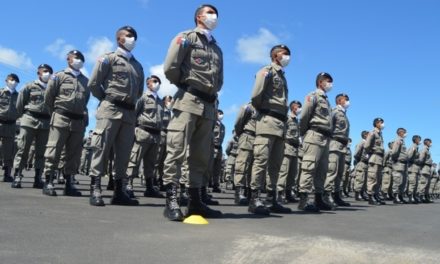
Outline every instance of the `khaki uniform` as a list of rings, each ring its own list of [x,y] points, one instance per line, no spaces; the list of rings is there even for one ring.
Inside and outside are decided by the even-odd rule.
[[[433,167],[432,177],[431,178],[429,194],[435,194],[437,191],[436,187],[439,180],[439,175],[436,169]]]
[[[393,164],[391,158],[391,150],[389,150],[385,153],[383,161],[383,171],[382,180],[381,191],[386,194],[390,193],[391,189],[392,191],[393,179],[392,175],[393,169]]]
[[[73,175],[77,173],[79,168],[82,149],[82,142],[85,129],[88,124],[88,117],[87,104],[90,97],[90,91],[87,85],[89,79],[82,74],[75,75],[69,67],[63,71],[54,74],[48,83],[46,90],[44,101],[52,114],[50,125],[49,139],[46,146],[45,157],[45,164],[44,175],[53,175],[57,169],[61,153],[65,147],[64,172],[65,175]]]
[[[420,153],[419,159],[421,168],[420,173],[420,177],[418,185],[418,194],[425,195],[427,195],[429,191],[428,188],[432,170],[431,169],[433,162],[430,151],[429,147],[425,146],[424,146],[423,150]]]
[[[372,131],[371,131],[367,137],[364,147],[366,151],[370,157],[368,161],[367,189],[367,194],[371,195],[378,194],[380,187],[382,173],[383,167],[384,149],[382,133],[379,129],[376,128]]]
[[[419,180],[420,170],[420,162],[419,157],[420,155],[417,144],[413,144],[409,149],[408,152],[408,188],[407,193],[408,191],[408,196],[412,195],[417,192],[417,185]]]
[[[368,167],[368,160],[369,156],[366,152],[365,148],[364,147],[365,141],[363,138],[362,141],[356,145],[354,155],[355,162],[356,162],[354,170],[355,170],[354,175],[355,173],[355,181],[354,188],[355,192],[363,192],[366,188],[367,175]]]
[[[160,143],[158,151],[158,154],[155,166],[155,174],[157,178],[158,179],[162,179],[163,175],[163,166],[166,155],[166,147],[167,133],[167,129],[169,122],[171,118],[171,110],[166,107],[164,107],[164,109],[162,121],[162,126]]]
[[[234,181],[235,179],[235,166],[236,160],[238,153],[238,139],[236,136],[232,136],[234,137],[229,141],[226,149],[225,152],[228,156],[226,161],[225,178],[226,180],[230,181]]]
[[[18,96],[17,91],[11,92],[8,88],[0,89],[0,159],[3,163],[2,165],[6,168],[12,168],[13,163],[14,143],[16,128],[16,121],[18,117],[18,113],[16,108],[16,104]]]
[[[277,191],[291,191],[294,185],[297,178],[298,172],[298,149],[300,145],[299,130],[299,123],[297,117],[290,116],[286,124],[287,130],[285,140],[284,151],[284,155],[282,163],[280,170],[277,186]]]
[[[212,176],[212,183],[213,187],[219,187],[220,183],[221,173],[222,159],[223,155],[222,146],[225,134],[225,127],[223,123],[221,121],[217,120],[214,127],[214,154],[212,164],[211,174]]]
[[[84,174],[85,175],[89,175],[91,159],[92,157],[93,151],[91,147],[91,136],[89,136],[83,139],[83,149],[82,153],[81,158],[80,172]]]
[[[342,187],[344,191],[350,191],[351,186],[350,182],[351,182],[350,172],[352,160],[352,154],[351,150],[347,145],[347,151],[345,154],[344,171],[343,178]]]
[[[253,146],[255,139],[255,126],[256,122],[255,117],[256,112],[250,103],[241,108],[236,120],[234,127],[235,132],[238,136],[237,156],[235,162],[235,166],[234,185],[238,187],[249,187],[251,179],[251,171],[253,160]]]
[[[286,130],[286,126],[288,106],[287,107],[288,89],[287,84],[282,67],[275,63],[273,63],[268,66],[263,67],[256,75],[252,98],[252,104],[258,113],[256,119],[256,137],[254,143],[254,160],[252,168],[251,185],[251,190],[261,190],[266,176],[266,187],[268,191],[276,191],[279,172],[284,154],[284,138]]]
[[[301,177],[298,191],[301,193],[312,193],[313,187],[315,193],[320,194],[324,192],[324,184],[328,167],[329,145],[332,128],[331,117],[331,110],[327,95],[321,89],[317,89],[308,95],[307,96],[303,105],[303,109],[300,120],[300,133],[303,137],[303,146],[304,154],[301,166]]]
[[[35,139],[35,170],[42,170],[44,166],[44,155],[49,133],[50,120],[51,118],[48,107],[44,104],[44,97],[46,85],[39,80],[35,81],[27,84],[20,92],[17,101],[17,110],[20,117],[20,132],[17,145],[18,149],[14,161],[14,168],[19,171],[23,169],[28,159],[29,148]]]
[[[394,142],[390,154],[392,162],[392,173],[393,181],[392,188],[394,194],[402,194],[405,188],[404,186],[406,181],[405,180],[407,177],[407,164],[408,160],[407,149],[405,145],[404,138],[398,137]]]
[[[127,171],[127,175],[132,178],[138,177],[140,164],[143,162],[143,171],[145,179],[150,178],[154,178],[154,166],[156,161],[158,148],[160,143],[162,126],[163,110],[163,103],[161,99],[148,90],[136,103],[136,109],[137,123],[135,131],[135,141],[131,153]]]
[[[168,80],[179,88],[174,97],[173,110],[174,114],[168,126],[167,143],[167,154],[164,164],[164,175],[163,180],[165,185],[171,183],[178,184],[181,165],[189,148],[188,162],[189,174],[188,183],[190,188],[200,188],[206,180],[210,157],[212,152],[211,147],[213,129],[214,123],[217,118],[216,110],[217,106],[216,102],[217,94],[223,84],[223,54],[213,37],[210,42],[201,29],[197,28],[178,34],[171,42],[164,65],[164,71]]]
[[[347,151],[347,146],[349,135],[349,131],[350,125],[344,108],[339,105],[333,109],[332,114],[332,126],[333,130],[332,134],[332,138],[330,141],[328,163],[328,169],[326,178],[325,183],[325,191],[330,192],[337,193],[341,191],[341,183],[344,173],[345,159],[345,155]]]
[[[90,177],[100,177],[104,175],[106,171],[108,161],[110,157],[110,149],[114,147],[115,158],[114,161],[115,180],[126,178],[126,172],[134,139],[134,128],[136,120],[135,104],[143,91],[144,75],[142,65],[132,56],[128,55],[119,47],[115,52],[109,53],[100,58],[96,64],[92,74],[88,85],[92,93],[100,102],[96,115],[96,126],[93,132],[92,139],[93,155],[91,165]]]

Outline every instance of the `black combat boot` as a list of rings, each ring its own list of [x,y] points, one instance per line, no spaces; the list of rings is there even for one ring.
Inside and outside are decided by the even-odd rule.
[[[360,193],[362,200],[367,201],[369,201],[369,197],[368,196],[365,192],[366,191],[361,191]]]
[[[44,182],[42,180],[41,174],[42,174],[40,169],[35,169],[35,173],[33,185],[33,188],[40,189],[42,189],[44,186]]]
[[[89,204],[93,206],[105,206],[105,204],[102,198],[101,181],[101,177],[93,177],[92,175],[91,180],[90,189],[90,193]]]
[[[289,189],[285,191],[285,199],[287,203],[294,203],[299,202],[297,201],[299,200],[295,199],[294,194],[292,190]]]
[[[187,189],[185,184],[180,184],[180,188],[179,203],[182,204],[187,204],[188,202],[188,196]]]
[[[299,193],[299,200],[298,209],[307,212],[311,212],[315,213],[320,212],[319,208],[313,203],[310,203],[308,200],[308,194],[306,193]]]
[[[13,180],[11,184],[11,188],[22,188],[21,183],[21,172],[17,169],[16,168],[14,172],[14,176]]]
[[[51,196],[57,196],[57,194],[55,190],[53,180],[54,182],[54,177],[53,173],[49,173],[45,175],[45,181],[44,186],[42,192],[44,195]]]
[[[268,194],[270,193],[271,194],[270,196],[271,198],[270,203],[268,206],[269,210],[274,213],[279,213],[283,214],[287,213],[291,213],[291,209],[286,207],[283,207],[278,201],[277,197],[277,193],[274,189],[273,191],[269,191]],[[267,199],[266,200],[267,202]]]
[[[433,201],[431,199],[429,194],[427,194],[426,193],[425,198],[428,204],[429,203],[433,203]]]
[[[14,180],[14,179],[11,175],[11,168],[7,166],[5,166],[3,167],[4,173],[3,178],[3,182],[13,182]]]
[[[260,197],[260,191],[258,190],[251,190],[251,199],[249,203],[248,212],[259,215],[270,215],[270,212],[263,202]]]
[[[66,182],[65,185],[63,193],[65,196],[69,196],[78,197],[82,195],[80,191],[76,188],[74,184],[74,180],[72,175],[65,175]]]
[[[394,193],[393,196],[394,200],[393,198],[393,204],[402,204],[402,201],[398,198],[400,198],[398,194],[399,193]]]
[[[234,201],[235,205],[249,205],[249,201],[248,200],[242,193],[242,187],[240,186],[236,186],[234,196]]]
[[[355,192],[355,200],[357,201],[361,201],[362,200],[360,194],[360,192]]]
[[[169,220],[172,221],[183,221],[184,217],[179,205],[177,201],[177,185],[173,183],[170,183],[165,186],[166,190],[166,203],[163,215]]]
[[[399,194],[398,196],[400,201],[401,201],[402,204],[409,204],[407,203],[409,202],[404,199],[402,194]]]
[[[109,190],[114,190],[115,186],[114,185],[114,177],[112,173],[109,173],[109,178],[108,183],[106,189]]]
[[[128,196],[132,199],[136,199],[136,197],[134,193],[133,184],[133,176],[129,176],[128,178],[128,182],[125,187],[125,191]]]
[[[347,207],[350,206],[350,203],[344,201],[341,197],[341,196],[340,192],[334,192],[336,193],[332,193],[332,197],[334,202],[337,206]]]
[[[146,179],[146,189],[144,192],[144,197],[162,198],[166,198],[160,193],[160,191],[156,189],[153,183],[154,183],[154,179],[151,177],[150,177]]]
[[[222,216],[222,212],[217,210],[214,210],[210,208],[204,203],[202,202],[201,195],[201,189],[199,188],[188,188],[188,203],[186,212],[185,216],[188,217],[192,215],[199,215],[205,218],[221,218]]]
[[[375,200],[373,195],[368,194],[368,204],[371,205],[380,205],[380,203],[379,203]]]
[[[276,197],[278,203],[281,204],[286,204],[288,203],[284,196],[284,191],[278,191]]]
[[[350,196],[350,195],[347,189],[345,189],[344,188],[343,193],[345,196],[345,197],[349,198]]]
[[[57,180],[57,184],[65,184],[65,178],[63,173],[62,170],[58,170],[57,174],[56,172],[57,178],[56,176]]]
[[[215,193],[222,193],[222,192],[221,188],[217,185],[214,185],[212,189],[212,192]]]
[[[419,194],[418,193],[414,193],[413,195],[415,203],[419,204],[420,203],[422,202],[420,196],[419,198]]]
[[[322,193],[315,193],[315,204],[320,210],[327,211],[331,211],[335,210],[335,206],[332,204],[330,204],[325,201]]]
[[[213,199],[208,195],[207,191],[207,187],[205,186],[206,187],[201,187],[200,191],[201,193],[201,199],[204,204],[209,205],[219,205],[219,202],[215,200],[211,200]]]
[[[374,194],[373,197],[377,204],[378,205],[386,205],[385,201],[381,199],[379,195],[378,194]]]
[[[407,201],[411,204],[415,204],[414,195],[412,194],[408,194],[409,200]]]
[[[131,199],[125,191],[125,187],[123,183],[123,179],[116,179],[115,182],[115,188],[110,203],[113,205],[122,205],[135,206],[139,205],[139,201],[135,199]]]

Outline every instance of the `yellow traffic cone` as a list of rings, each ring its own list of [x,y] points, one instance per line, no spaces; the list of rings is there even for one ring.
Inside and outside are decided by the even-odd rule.
[[[192,215],[184,219],[183,223],[187,224],[204,225],[209,224],[209,223],[206,219],[199,215]]]

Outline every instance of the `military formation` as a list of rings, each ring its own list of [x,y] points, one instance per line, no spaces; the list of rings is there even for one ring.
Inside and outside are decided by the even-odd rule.
[[[396,139],[385,149],[382,134],[384,123],[383,118],[375,118],[370,132],[362,130],[361,139],[351,154],[350,124],[347,113],[350,103],[349,97],[346,93],[336,94],[332,109],[329,95],[333,86],[333,77],[327,72],[317,74],[315,87],[302,102],[295,100],[288,102],[288,86],[284,71],[291,61],[291,51],[286,45],[276,45],[269,52],[270,64],[264,66],[256,73],[250,101],[240,109],[233,127],[232,137],[225,150],[227,158],[222,155],[226,128],[222,122],[223,113],[219,108],[218,94],[223,84],[223,53],[213,35],[218,19],[218,10],[213,5],[203,5],[195,10],[194,20],[196,28],[178,33],[172,40],[164,63],[164,72],[167,79],[178,88],[176,94],[160,98],[158,94],[162,81],[156,74],[145,78],[143,68],[133,54],[138,36],[136,30],[128,25],[116,31],[117,50],[100,56],[89,79],[80,72],[86,59],[80,51],[74,49],[66,54],[66,68],[55,73],[49,64],[38,65],[36,80],[27,84],[17,93],[19,78],[14,72],[5,77],[6,86],[0,90],[0,148],[4,182],[10,182],[12,188],[22,189],[23,169],[33,169],[35,173],[33,187],[41,189],[44,195],[57,197],[56,184],[64,184],[63,196],[82,196],[76,186],[75,174],[81,173],[90,177],[89,203],[93,206],[105,206],[102,191],[101,179],[105,176],[109,177],[107,189],[114,191],[109,204],[135,206],[140,204],[133,189],[138,178],[145,189],[144,197],[165,198],[164,217],[172,221],[181,221],[190,215],[200,215],[207,218],[222,218],[222,212],[211,207],[219,204],[208,192],[222,193],[223,183],[229,183],[234,192],[234,203],[238,206],[247,206],[249,214],[291,213],[288,203],[298,203],[298,210],[314,213],[352,205],[342,199],[354,192],[355,201],[365,200],[371,205],[384,205],[388,200],[395,204],[410,203],[429,203],[440,194],[439,174],[429,152],[433,141],[414,134],[410,148],[405,146],[406,128],[397,128]],[[96,112],[96,127],[84,136],[89,120],[87,105],[91,95],[100,100]]]

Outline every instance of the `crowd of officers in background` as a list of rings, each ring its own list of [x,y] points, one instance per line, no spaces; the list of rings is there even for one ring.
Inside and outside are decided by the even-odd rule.
[[[286,45],[276,45],[269,52],[271,63],[261,68],[255,75],[255,82],[250,101],[240,109],[234,125],[233,136],[225,151],[228,157],[224,159],[222,146],[225,135],[225,127],[222,123],[223,113],[218,107],[217,94],[223,85],[223,59],[221,50],[211,33],[217,25],[218,11],[213,5],[203,5],[196,10],[194,17],[196,28],[178,34],[171,42],[164,65],[165,77],[179,89],[174,96],[159,97],[158,93],[162,80],[154,74],[145,79],[142,66],[130,52],[135,48],[137,33],[131,26],[124,26],[116,32],[117,50],[99,57],[90,79],[81,73],[85,58],[79,50],[72,50],[66,55],[67,67],[55,73],[49,64],[38,65],[36,80],[25,85],[18,94],[16,88],[20,80],[13,72],[6,77],[6,87],[0,90],[0,149],[4,182],[11,182],[11,188],[22,189],[23,169],[35,169],[33,188],[41,188],[44,195],[57,196],[55,184],[64,184],[63,194],[69,196],[81,196],[75,177],[78,173],[90,176],[90,206],[103,206],[101,176],[109,176],[107,189],[114,191],[110,203],[116,205],[139,205],[134,189],[136,179],[141,179],[145,197],[165,198],[164,216],[169,220],[178,221],[195,214],[210,218],[222,217],[222,213],[208,206],[220,204],[208,192],[221,193],[225,187],[234,190],[235,205],[247,206],[250,213],[265,215],[272,213],[289,213],[291,209],[282,205],[298,202],[298,209],[307,212],[334,210],[338,206],[351,206],[343,199],[353,192],[356,200],[364,200],[373,205],[384,205],[390,199],[394,204],[409,203],[429,203],[439,195],[440,185],[439,177],[430,154],[432,140],[415,135],[409,148],[405,146],[406,129],[398,128],[396,139],[388,144],[389,150],[385,151],[382,134],[384,119],[374,118],[371,131],[363,131],[353,154],[351,152],[350,125],[347,113],[350,103],[348,94],[341,93],[335,96],[335,107],[332,109],[327,95],[333,87],[333,77],[324,71],[316,76],[316,88],[307,95],[302,103],[296,100],[287,104],[288,90],[284,72],[290,61],[291,51]],[[89,112],[87,105],[91,94],[99,100],[96,116],[96,127],[84,138]],[[184,215],[180,208],[184,203],[188,207]]]

